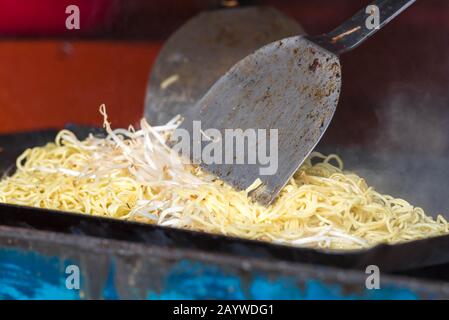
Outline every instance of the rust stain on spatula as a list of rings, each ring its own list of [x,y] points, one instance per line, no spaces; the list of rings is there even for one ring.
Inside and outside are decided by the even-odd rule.
[[[416,0],[377,0],[370,4],[379,8],[380,24],[373,29],[364,24],[367,17],[366,8],[362,9],[351,18],[329,33],[314,37],[306,36],[296,36],[280,40],[267,45],[241,60],[216,82],[193,109],[196,113],[188,116],[181,126],[189,132],[193,132],[195,121],[200,121],[203,130],[212,129],[226,138],[226,131],[240,134],[240,140],[247,139],[243,149],[239,148],[233,137],[222,142],[221,150],[224,154],[219,161],[211,162],[200,161],[201,166],[237,188],[244,190],[253,185],[255,181],[261,181],[258,188],[252,191],[251,196],[262,204],[268,204],[273,201],[279,192],[309,155],[317,144],[330,123],[338,103],[341,85],[341,70],[339,55],[356,47],[362,43],[412,4]],[[192,143],[200,143],[203,150],[207,148],[210,141],[199,140]],[[265,139],[260,139],[258,133],[265,134]],[[247,162],[233,161],[243,158]],[[269,155],[266,151],[269,143]]]

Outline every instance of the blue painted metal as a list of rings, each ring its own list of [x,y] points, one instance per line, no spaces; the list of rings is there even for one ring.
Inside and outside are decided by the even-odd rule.
[[[410,281],[386,275],[381,277],[381,290],[366,290],[365,285],[366,274],[360,272],[315,266],[248,259],[244,261],[240,258],[219,256],[184,250],[162,250],[148,246],[132,244],[115,241],[106,243],[100,239],[91,238],[85,241],[80,236],[57,235],[51,236],[47,233],[27,230],[25,242],[22,229],[19,233],[16,228],[0,227],[0,299],[80,299],[89,298],[112,299],[144,298],[149,299],[400,299],[445,298],[449,296],[449,289],[447,285],[424,282],[414,280]],[[74,264],[79,266],[81,273],[80,290],[67,289],[65,283],[67,276],[65,267]]]
[[[375,290],[362,290],[356,293],[345,293],[338,282],[332,284],[318,279],[308,279],[303,286],[299,286],[294,277],[280,276],[272,279],[261,273],[253,275],[250,281],[248,291],[244,288],[238,275],[226,273],[218,266],[191,262],[193,261],[183,261],[176,265],[168,272],[163,292],[158,294],[150,293],[147,298],[154,299],[202,299],[206,298],[213,299],[251,299],[262,300],[279,299],[283,300],[340,299],[416,299],[420,297],[410,289],[392,286]]]
[[[308,279],[303,287],[299,287],[295,282],[294,277],[281,276],[271,280],[262,274],[255,274],[251,280],[247,290],[242,283],[242,279],[236,274],[225,272],[220,266],[187,260],[183,260],[173,266],[167,273],[164,280],[164,288],[158,293],[152,288],[148,288],[147,299],[418,299],[418,295],[409,289],[393,286],[376,290],[368,290],[357,293],[343,293],[340,283],[331,284],[315,279]],[[61,261],[56,257],[48,257],[32,252],[27,252],[19,249],[1,249],[0,254],[0,299],[81,299],[84,288],[77,290],[66,289],[65,282],[67,275],[64,271],[66,266],[78,263],[71,261]],[[116,299],[120,298],[114,285],[114,264],[111,264],[110,273],[104,285],[102,299]]]
[[[80,299],[79,292],[66,289],[65,280],[66,275],[64,274],[65,266],[60,261],[58,257],[47,257],[34,252],[30,252],[14,249],[8,249],[2,248],[0,251],[0,299],[53,299],[57,297],[59,299]],[[71,264],[67,262],[66,265]]]

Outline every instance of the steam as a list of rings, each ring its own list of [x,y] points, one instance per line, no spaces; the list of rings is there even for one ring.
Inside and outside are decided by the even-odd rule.
[[[382,193],[388,193],[408,200],[412,203],[423,208],[431,215],[442,214],[449,218],[449,99],[447,93],[442,93],[425,91],[415,86],[407,86],[396,84],[392,84],[375,112],[378,120],[378,126],[373,144],[368,150],[369,154],[369,159],[359,160],[352,169],[362,175]]]
[[[382,104],[382,108],[378,109],[376,113],[380,124],[380,130],[378,138],[376,141],[376,149],[391,152],[403,152],[417,154],[432,154],[434,157],[447,155],[449,150],[449,102],[446,94],[428,92],[418,88],[404,88],[400,86],[393,86],[390,94],[386,96]]]

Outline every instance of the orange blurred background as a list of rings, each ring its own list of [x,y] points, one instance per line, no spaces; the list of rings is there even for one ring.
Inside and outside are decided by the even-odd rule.
[[[97,125],[101,123],[101,117],[97,109],[102,103],[106,104],[114,126],[128,126],[142,117],[146,84],[151,66],[160,48],[160,42],[93,41],[25,40],[27,41],[4,41],[0,43],[0,60],[2,64],[0,71],[0,132],[6,132],[64,126],[67,122],[90,125]]]

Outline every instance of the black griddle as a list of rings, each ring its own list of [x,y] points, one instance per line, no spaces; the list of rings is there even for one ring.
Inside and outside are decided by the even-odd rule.
[[[134,242],[170,248],[187,249],[192,249],[221,254],[289,262],[296,262],[338,267],[343,268],[365,270],[368,265],[376,265],[384,272],[406,274],[420,276],[420,270],[426,270],[426,277],[432,278],[433,270],[438,270],[438,278],[441,279],[441,270],[449,268],[449,235],[432,238],[394,245],[382,244],[369,249],[350,251],[330,251],[271,244],[259,241],[254,241],[204,233],[146,224],[51,210],[4,204],[0,204],[0,225],[34,229],[44,231]],[[58,130],[51,129],[31,132],[0,135],[0,173],[7,174],[13,173],[15,169],[15,160],[26,148],[43,145],[53,140]],[[81,139],[85,137],[91,132],[98,136],[104,134],[101,129],[71,125],[66,127],[71,130]]]

